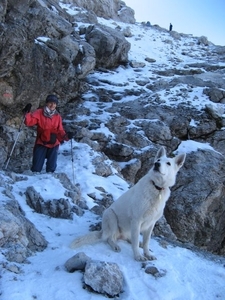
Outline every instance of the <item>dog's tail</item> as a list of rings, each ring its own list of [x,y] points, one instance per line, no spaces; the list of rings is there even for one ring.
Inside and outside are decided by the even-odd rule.
[[[93,244],[98,242],[101,241],[102,233],[102,231],[93,231],[83,236],[81,236],[77,238],[70,244],[70,248],[74,248],[73,249],[80,247],[84,245]]]

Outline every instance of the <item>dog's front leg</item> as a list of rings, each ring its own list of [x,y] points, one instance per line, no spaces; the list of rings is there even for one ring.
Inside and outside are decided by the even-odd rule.
[[[144,256],[140,254],[139,247],[139,242],[140,228],[140,224],[136,220],[132,220],[131,225],[131,242],[134,255],[135,260],[139,261],[143,261],[147,260]]]
[[[149,247],[150,238],[152,233],[152,231],[154,227],[154,225],[151,226],[146,230],[142,232],[143,236],[143,246],[144,256],[149,260],[154,260],[157,258],[155,257],[154,256],[150,254]]]

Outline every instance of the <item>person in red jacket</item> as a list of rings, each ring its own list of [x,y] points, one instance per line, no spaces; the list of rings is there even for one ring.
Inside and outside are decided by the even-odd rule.
[[[72,132],[66,133],[62,124],[62,119],[60,115],[56,109],[58,102],[57,96],[53,95],[48,95],[46,99],[46,103],[44,107],[38,109],[31,113],[30,111],[32,106],[30,103],[26,105],[22,112],[25,114],[25,120],[24,122],[26,126],[32,126],[37,125],[37,135],[33,151],[33,157],[31,171],[36,172],[41,172],[46,158],[46,172],[54,172],[57,166],[57,159],[59,146],[63,141],[67,141],[72,138]]]

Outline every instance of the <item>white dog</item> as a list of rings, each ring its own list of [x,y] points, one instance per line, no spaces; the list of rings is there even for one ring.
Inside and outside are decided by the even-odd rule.
[[[140,261],[156,259],[149,253],[149,243],[152,231],[158,219],[162,217],[165,205],[170,195],[170,189],[175,183],[177,173],[184,163],[186,155],[184,154],[180,154],[173,158],[168,158],[164,147],[161,147],[156,155],[153,166],[147,174],[142,178],[131,188],[122,195],[108,208],[104,211],[102,221],[102,231],[94,231],[84,236],[79,237],[72,242],[71,248],[76,248],[86,244],[91,244],[100,241],[107,241],[114,251],[119,252],[120,248],[116,242],[119,239],[123,239],[129,241],[132,245],[135,260]],[[139,253],[139,240],[140,232],[143,236],[143,242],[142,244],[144,256]]]

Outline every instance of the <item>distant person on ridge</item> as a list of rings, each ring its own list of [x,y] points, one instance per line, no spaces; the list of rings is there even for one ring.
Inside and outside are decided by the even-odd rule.
[[[57,158],[59,146],[61,142],[70,140],[73,136],[72,132],[65,133],[62,123],[62,119],[60,115],[56,109],[58,102],[57,96],[53,95],[48,95],[46,99],[46,103],[44,107],[38,109],[31,113],[30,111],[32,106],[29,102],[22,111],[25,115],[25,125],[30,126],[37,125],[37,135],[33,151],[33,158],[31,170],[33,172],[41,172],[44,164],[45,159],[47,159],[46,164],[46,172],[50,173],[54,172],[57,166]]]
[[[172,31],[173,26],[170,22],[169,31]]]

